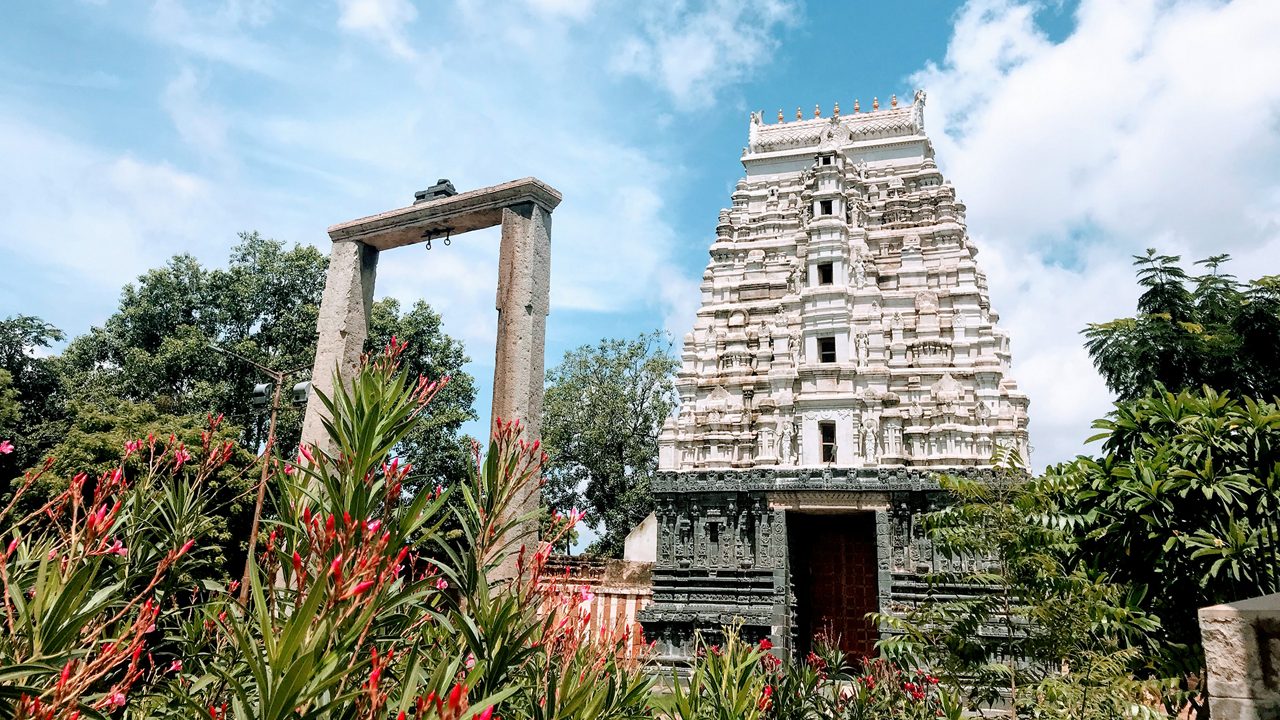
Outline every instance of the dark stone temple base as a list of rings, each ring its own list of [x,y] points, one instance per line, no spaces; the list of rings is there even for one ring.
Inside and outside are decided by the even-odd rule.
[[[855,656],[871,655],[882,630],[864,619],[867,612],[893,613],[912,606],[926,590],[924,574],[951,569],[952,562],[934,554],[919,518],[945,501],[936,481],[937,473],[975,477],[992,474],[991,468],[929,468],[790,469],[664,472],[653,483],[658,523],[657,561],[653,575],[653,604],[639,614],[648,640],[656,640],[657,661],[675,663],[692,656],[695,630],[714,643],[722,628],[736,625],[747,640],[769,638],[782,654],[808,652],[817,633],[824,632]]]

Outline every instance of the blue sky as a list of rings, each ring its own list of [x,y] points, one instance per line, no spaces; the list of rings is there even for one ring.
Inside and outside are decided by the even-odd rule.
[[[273,0],[63,1],[10,7],[0,33],[0,245],[10,271],[0,283],[0,315],[31,312],[77,334],[110,315],[122,285],[180,250],[219,264],[242,229],[325,248],[327,225],[408,203],[414,191],[446,176],[463,190],[530,174],[542,177],[566,195],[554,216],[553,285],[547,364],[581,343],[663,327],[678,337],[688,330],[716,217],[738,176],[750,110],[805,112],[927,89],[926,126],[968,212],[995,303],[1014,339],[1015,376],[1030,395],[1036,465],[1072,456],[1109,399],[1079,346],[1083,324],[1129,313],[1134,298],[1128,256],[1150,245],[1198,257],[1225,249],[1240,258],[1233,269],[1247,278],[1280,270],[1280,4],[1268,0],[1055,2],[905,0],[893,3],[555,0],[472,1],[347,0],[295,3]],[[381,261],[378,294],[429,301],[443,313],[448,332],[466,342],[486,397],[492,369],[497,238],[492,232],[465,236],[448,248],[389,252]]]

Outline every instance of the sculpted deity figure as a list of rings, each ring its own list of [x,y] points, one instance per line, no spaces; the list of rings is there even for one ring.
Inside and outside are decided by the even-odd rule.
[[[778,441],[779,457],[779,464],[788,466],[794,464],[794,457],[793,450],[795,433],[793,419],[783,417]]]
[[[788,289],[790,293],[800,293],[803,286],[804,272],[804,267],[798,262],[794,260],[789,262]]]
[[[865,333],[858,333],[856,338],[857,356],[859,366],[865,366],[869,361],[869,336]]]
[[[877,459],[877,443],[879,431],[879,422],[874,416],[869,416],[862,422],[863,432],[863,452],[865,459],[869,462],[875,462]]]
[[[855,257],[853,267],[853,278],[856,289],[863,289],[866,284],[867,279],[866,274],[866,266],[860,252]]]

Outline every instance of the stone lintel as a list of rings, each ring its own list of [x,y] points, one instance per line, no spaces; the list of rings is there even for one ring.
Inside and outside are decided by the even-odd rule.
[[[442,239],[447,231],[453,235],[500,225],[505,208],[531,202],[549,212],[555,209],[562,200],[562,194],[536,177],[520,179],[400,208],[334,225],[327,230],[332,241],[357,240],[382,251],[424,241],[424,233],[434,233]]]

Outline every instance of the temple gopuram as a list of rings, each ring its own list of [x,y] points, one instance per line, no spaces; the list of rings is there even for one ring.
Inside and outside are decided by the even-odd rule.
[[[911,104],[890,103],[830,115],[768,123],[753,112],[742,160],[745,171],[718,223],[701,284],[701,305],[692,331],[684,337],[677,386],[680,404],[660,434],[660,475],[655,482],[657,553],[653,576],[653,604],[639,614],[649,640],[656,640],[659,659],[688,657],[695,633],[737,623],[749,639],[769,638],[780,650],[804,653],[823,631],[854,655],[872,655],[881,629],[866,620],[866,613],[902,608],[924,591],[923,575],[948,562],[932,552],[918,518],[941,502],[937,474],[990,474],[993,450],[1003,446],[1028,458],[1027,399],[1010,375],[1010,343],[989,303],[986,279],[965,226],[965,207],[938,169],[923,120],[925,93],[917,92]]]

